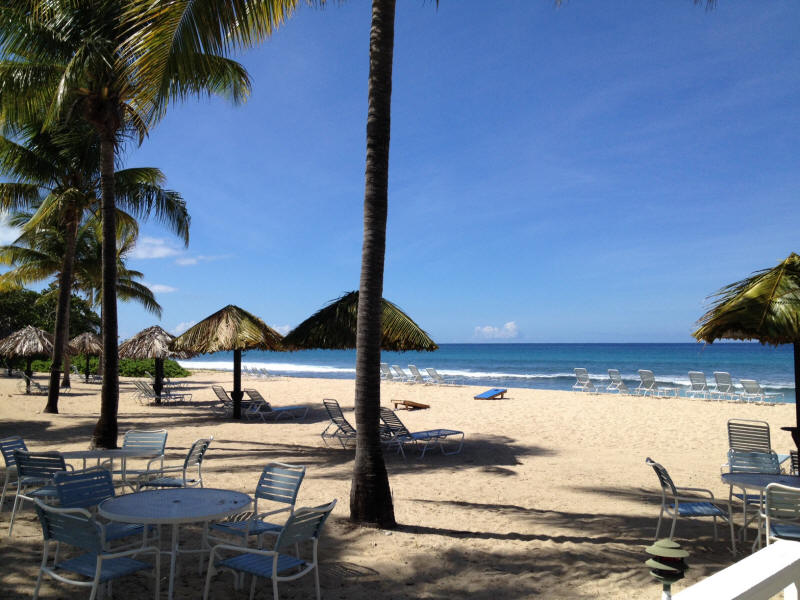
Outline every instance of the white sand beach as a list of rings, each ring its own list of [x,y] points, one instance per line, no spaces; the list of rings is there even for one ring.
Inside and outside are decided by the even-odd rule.
[[[204,406],[141,406],[133,400],[131,383],[122,378],[119,417],[120,434],[132,428],[168,428],[168,463],[181,458],[196,437],[215,435],[204,466],[205,486],[252,492],[263,465],[272,460],[307,466],[297,506],[316,505],[339,499],[320,544],[322,594],[325,599],[474,598],[478,599],[569,598],[657,598],[661,587],[648,575],[643,548],[652,543],[660,499],[655,474],[643,461],[649,456],[666,466],[678,485],[710,488],[717,497],[728,497],[719,475],[727,448],[726,421],[733,417],[769,420],[775,449],[787,453],[792,441],[779,427],[793,423],[794,406],[747,405],[672,398],[639,398],[511,388],[506,400],[476,401],[471,397],[483,388],[416,386],[388,382],[382,386],[382,404],[389,407],[391,399],[409,399],[431,404],[428,410],[398,413],[411,431],[441,427],[463,430],[467,437],[461,454],[448,457],[434,451],[424,458],[389,455],[387,460],[399,529],[390,532],[354,527],[347,520],[353,450],[324,446],[319,436],[328,421],[321,404],[323,398],[337,398],[353,422],[353,380],[282,378],[272,381],[244,380],[245,387],[254,387],[275,405],[308,404],[313,408],[303,422],[236,422],[221,419]],[[17,394],[14,380],[0,377],[0,436],[22,435],[31,450],[74,450],[87,448],[99,409],[99,385],[85,384],[75,377],[72,389],[62,396],[59,415],[40,414],[46,400]],[[6,535],[11,503],[7,502],[0,521],[0,595],[5,599],[30,598],[41,556],[41,532],[30,504],[22,513],[12,539]],[[721,541],[713,543],[711,522],[681,520],[676,538],[690,552],[688,578],[674,587],[677,591],[731,563],[726,527],[720,527]],[[199,598],[203,589],[194,558],[184,558],[176,585],[176,598]],[[201,372],[186,380],[195,401],[212,403],[211,383],[231,384],[231,373]],[[116,598],[150,598],[148,579],[133,576],[114,584]],[[282,599],[313,598],[313,577],[280,586]],[[43,598],[84,598],[87,592],[45,580]],[[247,590],[234,592],[230,577],[223,575],[212,584],[212,598],[246,598]],[[271,587],[263,581],[257,598],[271,598]],[[186,527],[183,536],[196,542],[196,530]]]

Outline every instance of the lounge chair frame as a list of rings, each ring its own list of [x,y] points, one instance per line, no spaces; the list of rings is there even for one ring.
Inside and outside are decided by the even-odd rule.
[[[420,459],[424,457],[429,448],[437,444],[443,455],[452,455],[460,453],[463,446],[464,432],[447,429],[435,429],[411,433],[398,417],[395,412],[385,407],[380,407],[380,418],[386,426],[391,436],[386,442],[389,447],[394,446],[401,455],[406,458],[404,448],[405,444],[421,445]],[[446,450],[445,442],[449,437],[460,436],[457,440],[457,449],[450,451]]]

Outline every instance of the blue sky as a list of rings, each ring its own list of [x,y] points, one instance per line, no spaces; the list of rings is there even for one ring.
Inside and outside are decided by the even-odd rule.
[[[443,0],[439,3],[405,0],[397,6],[385,297],[400,305],[439,342],[504,341],[535,342],[686,341],[709,293],[796,252],[800,213],[795,206],[800,188],[800,41],[800,4],[721,0],[711,12],[687,0],[571,2],[557,9],[548,0]],[[230,303],[241,305],[280,329],[294,326],[330,300],[359,286],[370,7],[368,0],[353,0],[321,10],[304,8],[267,43],[239,57],[254,80],[248,103],[235,107],[218,98],[177,104],[141,147],[129,153],[127,164],[159,166],[186,199],[193,219],[188,250],[157,225],[147,225],[129,266],[142,270],[164,308],[162,327],[175,332]],[[135,305],[120,305],[120,336],[126,337],[156,321]]]

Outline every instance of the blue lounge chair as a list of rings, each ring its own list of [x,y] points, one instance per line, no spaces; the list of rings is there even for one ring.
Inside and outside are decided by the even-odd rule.
[[[272,416],[276,422],[280,417],[285,415],[289,418],[297,418],[301,420],[306,417],[309,410],[309,406],[298,405],[274,407],[262,396],[258,390],[252,389],[245,389],[243,390],[252,401],[247,409],[244,413],[244,416],[249,419],[255,416],[260,417],[263,421]]]
[[[392,437],[385,443],[397,446],[397,450],[405,459],[404,445],[422,443],[421,457],[422,459],[431,444],[438,444],[443,455],[450,455],[459,453],[463,447],[464,433],[460,431],[445,429],[436,429],[412,433],[404,425],[394,411],[381,406],[379,415]],[[452,451],[446,451],[443,441],[452,436],[460,436],[457,448]]]
[[[507,389],[499,388],[493,388],[474,396],[474,399],[503,399],[505,394],[507,393]]]
[[[328,414],[331,421],[321,435],[323,441],[326,446],[328,445],[327,439],[335,439],[345,448],[350,441],[355,441],[356,435],[356,430],[345,418],[338,402],[334,399],[324,399],[323,404]]]

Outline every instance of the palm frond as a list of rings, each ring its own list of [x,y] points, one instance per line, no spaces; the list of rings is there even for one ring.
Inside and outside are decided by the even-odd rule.
[[[220,351],[259,349],[262,350],[283,350],[282,337],[259,318],[234,305],[228,305],[195,325],[173,341],[172,350],[199,353],[208,353]]]

